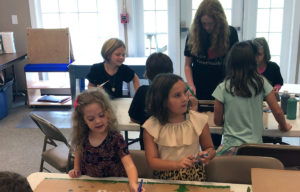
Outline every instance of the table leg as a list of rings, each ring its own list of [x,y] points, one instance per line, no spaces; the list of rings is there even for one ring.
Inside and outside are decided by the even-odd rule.
[[[73,68],[69,68],[69,72],[70,84],[71,93],[72,101],[72,105],[74,105],[76,94],[76,83],[75,72],[71,69]]]
[[[85,79],[83,78],[84,79],[79,79],[80,92],[84,91],[85,89]]]
[[[125,135],[125,140],[128,147],[128,131],[124,131]]]

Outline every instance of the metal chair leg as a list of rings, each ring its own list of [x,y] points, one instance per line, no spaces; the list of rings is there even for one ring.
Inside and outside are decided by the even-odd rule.
[[[40,171],[41,172],[43,172],[43,167],[44,161],[41,157]]]

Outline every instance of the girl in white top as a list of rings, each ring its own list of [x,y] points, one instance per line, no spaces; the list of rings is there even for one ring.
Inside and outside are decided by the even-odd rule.
[[[143,124],[144,132],[144,137],[146,157],[149,165],[154,171],[155,178],[162,179],[182,180],[201,181],[205,180],[205,175],[203,165],[208,163],[215,156],[215,152],[210,134],[208,123],[208,117],[195,111],[188,110],[189,103],[189,99],[186,85],[181,77],[173,74],[161,74],[156,76],[148,91],[146,99],[146,106],[147,112],[152,116]],[[202,150],[200,152],[200,145]]]

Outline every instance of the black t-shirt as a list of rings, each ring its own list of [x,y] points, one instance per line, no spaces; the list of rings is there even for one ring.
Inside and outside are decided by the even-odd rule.
[[[133,80],[135,72],[126,65],[122,64],[119,68],[117,72],[117,73],[112,76],[109,75],[106,71],[104,67],[104,62],[101,63],[97,63],[92,66],[90,71],[86,77],[89,81],[91,83],[95,85],[99,85],[109,80],[103,87],[108,94],[112,97],[115,98],[122,97],[122,91],[123,81],[127,82],[127,83]]]
[[[269,61],[267,64],[265,71],[261,74],[264,76],[265,76],[265,77],[273,87],[277,84],[282,85],[283,85],[283,79],[281,75],[279,66],[274,62]]]
[[[197,55],[197,56],[192,54],[190,48],[187,44],[189,36],[187,36],[185,48],[184,52],[184,56],[191,57],[192,59],[192,71],[193,79],[196,89],[197,98],[204,100],[215,100],[211,95],[217,86],[218,84],[222,82],[225,76],[225,68],[223,62],[225,55],[220,57],[213,58],[209,58],[207,52],[202,54]],[[229,38],[230,44],[230,49],[234,43],[238,41],[238,36],[236,30],[232,26],[228,26],[230,27],[230,34]]]
[[[135,120],[139,121],[140,125],[142,125],[149,117],[149,116],[145,111],[145,101],[147,92],[149,88],[149,86],[147,85],[143,85],[139,87],[135,94],[131,104],[128,112],[130,117]]]

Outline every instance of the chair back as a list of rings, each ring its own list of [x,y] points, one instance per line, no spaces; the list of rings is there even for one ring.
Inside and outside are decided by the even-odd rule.
[[[62,172],[64,172],[68,173],[69,170],[72,169],[74,160],[70,145],[67,140],[65,136],[60,132],[58,128],[51,123],[45,119],[33,113],[28,114],[31,118],[45,135],[44,141],[41,158],[40,171],[41,172],[44,170],[50,171],[48,168],[44,167],[44,162],[46,162],[53,167]],[[58,141],[62,142],[62,144],[58,144],[54,141]],[[48,148],[48,144],[52,146],[49,150]]]
[[[287,169],[298,168],[300,168],[300,146],[283,145],[267,144],[253,144],[249,143],[251,144],[244,144],[239,147],[237,153],[237,155],[245,155],[258,156],[273,157],[280,160]]]
[[[41,117],[34,113],[31,113],[29,114],[31,118],[37,125],[40,129],[49,139],[54,140],[60,141],[64,143],[68,146],[69,146],[69,144],[66,138],[56,126],[55,126],[47,120]]]
[[[213,159],[209,164],[205,166],[207,176],[207,180],[210,182],[236,183],[241,184],[251,184],[251,168],[260,168],[279,169],[283,169],[284,167],[282,163],[278,160],[274,158],[270,157],[246,156],[218,156]]]
[[[138,173],[138,177],[145,178],[153,178],[153,171],[149,166],[146,159],[145,151],[141,150],[130,150],[130,154],[133,161],[137,169]]]

